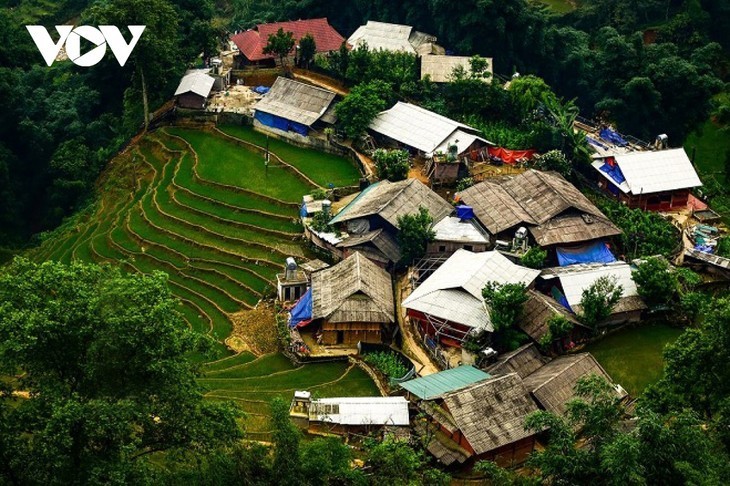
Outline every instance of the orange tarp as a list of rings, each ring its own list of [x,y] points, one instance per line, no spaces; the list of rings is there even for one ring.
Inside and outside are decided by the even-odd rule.
[[[531,159],[536,154],[536,150],[532,149],[524,150],[511,150],[500,147],[489,147],[488,152],[490,156],[496,156],[506,163],[511,165],[516,163],[517,160],[522,159]]]

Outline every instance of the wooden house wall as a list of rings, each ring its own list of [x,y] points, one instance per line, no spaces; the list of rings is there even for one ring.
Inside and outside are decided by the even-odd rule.
[[[326,345],[349,344],[353,345],[359,342],[372,343],[382,343],[382,323],[366,323],[360,322],[340,323],[324,322],[322,325],[322,344]]]
[[[199,95],[191,92],[187,92],[182,94],[178,96],[177,101],[179,106],[183,108],[194,109],[203,109],[207,99]]]
[[[605,194],[614,199],[634,209],[638,208],[647,211],[667,211],[680,210],[686,208],[689,202],[690,190],[686,189],[639,195],[626,194],[620,191],[617,194],[612,190],[613,186],[608,182],[600,181],[599,184]]]
[[[521,440],[506,445],[475,457],[473,461],[485,460],[489,460],[494,462],[501,467],[511,467],[523,464],[534,450],[537,443],[535,435],[521,439]]]
[[[422,334],[427,335],[433,338],[436,336],[437,331],[433,325],[428,320],[424,313],[411,309],[407,309],[407,316],[416,322],[421,333]],[[471,329],[470,327],[459,323],[448,321],[448,325],[456,331],[456,332],[451,331],[450,334],[457,335],[463,334],[465,336]],[[451,337],[439,335],[439,342],[444,345],[455,347],[461,347],[461,341]]]
[[[482,252],[487,251],[488,247],[487,243],[476,244],[474,243],[468,243],[449,241],[443,241],[435,240],[435,241],[428,243],[426,252],[430,255],[442,255],[446,256],[451,255],[460,249],[466,249],[473,252]]]

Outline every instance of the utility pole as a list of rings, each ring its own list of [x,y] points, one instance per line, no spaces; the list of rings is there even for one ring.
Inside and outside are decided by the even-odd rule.
[[[270,154],[269,149],[269,136],[267,133],[266,143],[265,164],[265,173],[267,177],[268,175],[268,170]]]

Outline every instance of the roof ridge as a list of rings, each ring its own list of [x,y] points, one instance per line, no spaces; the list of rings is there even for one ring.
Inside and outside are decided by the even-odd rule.
[[[561,370],[559,372],[555,373],[533,390],[534,392],[540,389],[544,386],[551,382],[564,372],[568,370],[581,361],[587,357],[585,356],[590,354],[590,353],[576,353],[571,355],[571,354],[560,356],[543,365],[528,376],[528,377],[538,372],[545,366],[563,357],[579,357],[580,359],[572,360],[567,366]]]

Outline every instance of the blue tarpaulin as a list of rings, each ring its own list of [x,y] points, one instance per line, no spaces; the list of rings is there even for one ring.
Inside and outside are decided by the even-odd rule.
[[[616,261],[616,259],[609,249],[606,243],[602,242],[595,242],[595,243],[576,248],[571,248],[559,247],[556,249],[559,265],[564,266],[581,263],[608,263]]]
[[[608,128],[603,128],[599,133],[600,138],[615,145],[622,147],[629,145],[623,138],[620,134]]]
[[[469,220],[474,218],[473,207],[465,205],[461,205],[456,207],[456,214],[460,219],[465,220]]]
[[[608,163],[604,163],[600,168],[601,171],[605,173],[613,180],[618,184],[621,184],[625,182],[625,178],[617,164],[612,165]]]
[[[258,86],[254,88],[253,87],[253,91],[258,94],[265,94],[269,92],[270,88],[265,86]]]
[[[283,131],[292,131],[307,136],[309,127],[305,125],[285,119],[285,118],[258,110],[256,110],[254,118],[264,125],[279,129]]]
[[[555,300],[559,303],[564,307],[572,312],[573,311],[564,294],[556,287],[551,287],[551,294],[554,300]]]
[[[586,139],[589,144],[596,146],[604,150],[608,150],[610,148],[609,147],[597,140],[589,136],[586,136]]]
[[[296,303],[290,312],[289,326],[290,328],[299,327],[304,327],[311,322],[312,316],[312,293],[310,288],[305,293]]]

